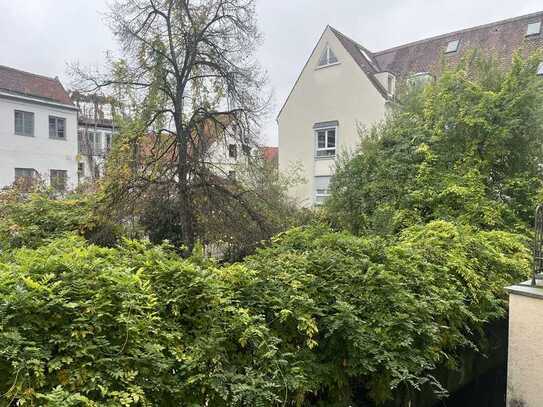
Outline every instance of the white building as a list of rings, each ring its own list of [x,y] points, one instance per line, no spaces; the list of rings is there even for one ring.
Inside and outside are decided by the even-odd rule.
[[[11,185],[16,178],[31,179],[39,178],[59,189],[74,188],[77,184],[77,110],[58,78],[51,78],[21,71],[0,65],[0,187]]]
[[[368,128],[385,118],[389,106],[397,102],[397,90],[405,83],[432,80],[441,73],[443,67],[457,64],[469,49],[476,49],[492,55],[504,65],[510,64],[514,53],[519,50],[526,55],[534,51],[543,49],[542,24],[543,12],[532,14],[455,32],[377,52],[373,52],[329,26],[325,30],[309,58],[277,118],[279,130],[279,167],[281,172],[286,173],[292,168],[301,169],[306,182],[300,184],[290,192],[304,207],[322,203],[329,194],[329,183],[335,171],[335,160],[339,152],[355,150],[360,138],[360,128]],[[543,64],[539,69],[543,74]]]
[[[72,92],[71,97],[73,102],[79,110],[78,123],[78,175],[79,181],[92,180],[96,180],[103,176],[105,169],[105,159],[107,154],[111,150],[116,129],[114,121],[114,104],[110,98],[93,94],[89,95],[84,95],[77,92]]]

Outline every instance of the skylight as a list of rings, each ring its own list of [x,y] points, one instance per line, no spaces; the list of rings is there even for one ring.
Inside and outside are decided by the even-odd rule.
[[[448,42],[447,47],[445,53],[452,53],[457,51],[459,46],[459,40],[455,40]]]
[[[321,67],[338,63],[338,60],[335,54],[329,46],[326,46],[326,47],[321,56],[319,60],[318,66]]]
[[[539,22],[535,22],[528,24],[526,35],[527,36],[537,35],[540,34],[541,30],[541,21],[537,21]]]

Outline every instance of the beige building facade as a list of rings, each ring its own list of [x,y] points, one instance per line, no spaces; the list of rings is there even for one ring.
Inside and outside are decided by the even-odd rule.
[[[292,188],[291,194],[303,206],[309,207],[322,204],[329,194],[329,184],[334,173],[336,160],[341,153],[356,150],[360,140],[360,129],[368,128],[385,119],[389,108],[398,102],[397,89],[414,82],[431,81],[438,77],[445,68],[454,66],[471,50],[478,50],[492,56],[504,67],[510,65],[514,54],[519,51],[526,56],[537,50],[543,50],[543,11],[476,27],[461,30],[377,52],[373,52],[331,27],[327,26],[294,85],[277,118],[279,133],[279,170],[287,174],[295,170],[300,171],[303,181]]]
[[[543,388],[541,381],[543,373],[543,286],[531,286],[531,282],[509,287],[509,329],[508,362],[507,407],[536,407],[543,406]]]

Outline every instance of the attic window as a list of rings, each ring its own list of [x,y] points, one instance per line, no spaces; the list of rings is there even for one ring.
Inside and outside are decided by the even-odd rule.
[[[541,21],[537,21],[539,22],[535,22],[528,24],[526,35],[527,36],[537,35],[540,34],[541,30]]]
[[[459,40],[454,40],[449,42],[448,41],[447,47],[445,51],[445,53],[452,53],[457,51],[459,46]]]
[[[432,74],[428,72],[420,72],[410,76],[407,80],[407,85],[410,87],[414,87],[423,86],[428,83],[433,82],[434,78]]]
[[[319,60],[318,66],[321,67],[336,64],[339,62],[335,54],[329,46],[326,46],[326,47],[321,56]]]
[[[539,66],[537,71],[537,75],[543,76],[543,61],[542,61]]]

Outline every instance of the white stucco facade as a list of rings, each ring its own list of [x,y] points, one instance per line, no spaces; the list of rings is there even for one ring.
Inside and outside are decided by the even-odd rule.
[[[67,170],[68,188],[74,188],[77,184],[77,111],[75,107],[52,102],[47,102],[34,98],[0,93],[0,187],[11,185],[15,179],[15,168],[34,169],[46,183],[50,182],[50,170]],[[34,113],[33,136],[15,135],[15,110]],[[49,116],[65,119],[65,139],[50,138],[49,129]]]
[[[316,157],[316,136],[314,127],[320,123],[332,123],[336,127],[336,154],[346,151],[351,151],[357,147],[360,139],[359,127],[368,127],[385,118],[387,102],[358,64],[343,46],[331,28],[327,27],[300,75],[278,117],[279,139],[279,168],[282,173],[287,173],[294,168],[301,170],[304,180],[291,190],[291,194],[304,206],[313,206],[316,201],[317,184],[320,177],[327,177],[334,173],[335,157]],[[337,62],[323,67],[319,67],[319,60],[328,46],[337,58]]]

